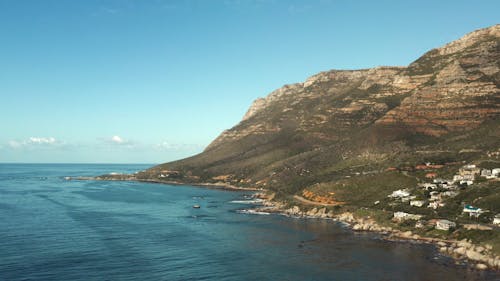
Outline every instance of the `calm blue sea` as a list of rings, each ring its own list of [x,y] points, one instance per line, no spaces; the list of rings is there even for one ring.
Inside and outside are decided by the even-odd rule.
[[[493,280],[499,277],[496,273],[471,271],[464,266],[457,266],[449,259],[438,254],[433,247],[418,244],[386,242],[371,234],[356,234],[332,221],[292,219],[276,215],[250,215],[236,212],[250,206],[230,202],[236,200],[244,200],[248,193],[206,189],[197,187],[128,182],[66,181],[64,176],[90,176],[113,172],[129,173],[147,168],[147,165],[4,164],[0,164],[0,280],[344,280]],[[200,209],[191,208],[195,204],[200,204]]]

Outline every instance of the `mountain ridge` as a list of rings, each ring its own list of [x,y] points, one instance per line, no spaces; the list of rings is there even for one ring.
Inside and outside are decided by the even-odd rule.
[[[493,136],[484,138],[485,144],[479,149],[483,154],[488,150],[499,150],[500,144],[495,140],[500,112],[500,24],[488,28],[476,30],[455,41],[429,51],[407,66],[386,66],[357,70],[334,70],[324,71],[307,78],[304,82],[285,85],[263,98],[256,99],[238,124],[222,133],[199,154],[188,158],[159,165],[137,175],[143,178],[157,178],[164,171],[174,171],[176,180],[188,183],[220,183],[240,186],[269,188],[281,194],[295,194],[313,183],[337,180],[347,175],[334,167],[349,165],[364,161],[377,168],[401,165],[406,162],[420,163],[427,160],[414,151],[431,150],[454,151],[457,161],[472,160],[482,155],[459,155],[458,151],[470,148],[465,145],[480,146],[467,139],[485,126],[492,128]],[[435,160],[450,156],[436,155]],[[452,139],[462,139],[459,144]]]

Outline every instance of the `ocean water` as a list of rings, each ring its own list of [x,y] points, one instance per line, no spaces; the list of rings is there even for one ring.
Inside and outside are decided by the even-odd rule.
[[[242,214],[240,210],[248,208],[249,204],[241,204],[249,193],[208,189],[198,187],[129,182],[67,181],[64,176],[90,176],[113,172],[129,173],[147,168],[146,165],[0,164],[0,280],[344,280],[499,280],[498,273],[469,270],[466,266],[455,265],[452,260],[441,255],[431,246],[406,242],[402,243],[383,241],[373,234],[354,233],[340,224],[331,221],[294,219],[276,215],[262,215]],[[195,204],[200,204],[200,209],[191,208]]]

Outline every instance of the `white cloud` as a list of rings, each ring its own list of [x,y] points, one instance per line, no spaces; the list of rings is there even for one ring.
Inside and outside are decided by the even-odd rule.
[[[111,142],[118,144],[121,144],[125,143],[125,140],[119,136],[116,135],[111,138]]]
[[[29,137],[28,139],[22,140],[11,140],[7,142],[7,146],[11,148],[16,149],[27,147],[29,148],[40,147],[50,147],[61,146],[65,144],[65,142],[57,140],[56,138],[52,137]]]
[[[28,141],[28,143],[35,144],[54,144],[56,143],[56,139],[53,137],[43,138],[45,137],[30,137]]]
[[[137,143],[130,140],[128,140],[118,135],[111,136],[113,137],[99,138],[98,140],[107,147],[120,147],[133,148],[137,148]]]

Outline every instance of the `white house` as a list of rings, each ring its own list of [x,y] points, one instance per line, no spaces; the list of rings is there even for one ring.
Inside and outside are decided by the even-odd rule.
[[[430,193],[430,200],[434,201],[436,200],[440,200],[442,195],[438,192],[437,191],[433,191],[431,192]]]
[[[403,202],[407,202],[416,198],[416,196],[414,195],[412,196],[402,197],[401,200]]]
[[[420,220],[416,222],[415,227],[416,228],[424,228],[425,226],[425,221]]]
[[[500,175],[500,168],[495,168],[493,169],[492,170],[492,176],[497,177],[499,177]]]
[[[471,164],[473,165],[465,165],[460,168],[459,171],[460,174],[472,173],[473,174],[479,174],[480,172],[480,168],[475,165]]]
[[[462,184],[472,185],[476,175],[480,174],[482,170],[474,165],[466,165],[459,169],[459,170],[458,174],[453,176],[453,181],[454,183],[458,182]]]
[[[456,223],[451,221],[442,219],[443,220],[438,220],[436,223],[436,229],[447,231],[453,228],[456,228]]]
[[[466,184],[468,186],[473,184],[473,180],[460,180],[461,181],[458,183],[462,184]]]
[[[487,179],[493,179],[498,177],[500,173],[500,168],[496,168],[491,170],[487,169],[483,169],[481,172],[481,176],[486,178]]]
[[[437,189],[438,188],[437,184],[431,183],[424,183],[421,185],[424,189],[429,190]]]
[[[498,214],[494,217],[493,222],[493,224],[500,225],[500,214]]]
[[[464,179],[463,176],[459,175],[454,175],[453,178],[453,182],[458,182]]]
[[[445,203],[444,203],[440,201],[433,201],[435,202],[431,202],[428,204],[428,208],[430,208],[437,209],[437,208],[445,206]]]
[[[396,212],[393,214],[393,218],[396,220],[404,220],[408,214],[409,213],[401,212]]]
[[[481,175],[482,177],[486,177],[487,178],[492,176],[492,171],[488,169],[482,169],[481,171]]]
[[[482,209],[475,207],[474,207],[470,205],[465,205],[463,209],[463,213],[468,213],[470,217],[477,217],[484,212]]]
[[[446,192],[442,192],[441,195],[447,197],[454,197],[458,195],[459,193],[455,191],[444,191]]]
[[[410,196],[410,194],[408,190],[404,189],[400,189],[400,190],[393,191],[388,197],[397,198],[401,198],[405,197]]]
[[[418,220],[422,218],[423,216],[421,215],[411,214],[403,212],[395,212],[393,216],[394,219],[399,221],[408,220]]]
[[[425,201],[421,200],[411,200],[410,202],[410,206],[422,207],[425,203]]]
[[[438,179],[434,179],[433,182],[433,183],[438,184],[448,184],[449,182],[448,180],[440,178],[436,178]]]

